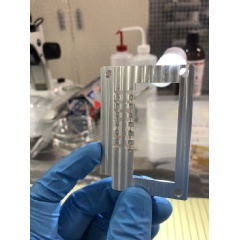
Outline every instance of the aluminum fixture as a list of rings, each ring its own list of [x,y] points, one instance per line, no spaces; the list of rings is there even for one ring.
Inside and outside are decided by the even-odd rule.
[[[192,120],[192,108],[193,100],[192,93],[193,89],[194,69],[193,65],[167,65],[165,66],[116,66],[118,67],[106,66],[101,68],[101,142],[103,146],[103,158],[100,167],[100,175],[112,175],[112,188],[120,191],[129,186],[139,186],[144,188],[153,196],[159,196],[177,199],[186,200],[188,196],[189,166],[190,154],[190,147]],[[175,166],[175,181],[169,181],[153,179],[147,179],[140,176],[133,176],[134,138],[134,101],[135,87],[136,83],[180,83],[178,114],[177,139]]]

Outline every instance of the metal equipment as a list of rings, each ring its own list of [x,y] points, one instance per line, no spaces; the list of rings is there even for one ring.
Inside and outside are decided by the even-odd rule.
[[[188,196],[189,162],[190,156],[190,144],[192,120],[192,108],[193,100],[192,96],[193,86],[193,71],[194,67],[191,65],[166,65],[164,66],[122,66],[116,67],[106,66],[101,68],[101,142],[103,146],[103,156],[102,163],[100,167],[100,174],[112,176],[112,187],[116,190],[122,190],[129,186],[140,186],[144,188],[153,196],[158,196],[186,200]],[[177,139],[175,173],[175,181],[171,181],[159,180],[137,176],[133,176],[134,140],[134,101],[136,94],[136,83],[180,83],[179,98]]]

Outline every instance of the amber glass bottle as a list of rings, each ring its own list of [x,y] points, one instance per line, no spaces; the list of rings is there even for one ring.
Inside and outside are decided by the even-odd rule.
[[[201,96],[203,77],[204,73],[205,55],[204,51],[200,45],[199,47],[199,34],[197,33],[189,33],[188,32],[186,41],[186,45],[184,48],[185,51],[187,56],[187,63],[190,64],[194,65],[194,86],[193,95],[196,96]]]

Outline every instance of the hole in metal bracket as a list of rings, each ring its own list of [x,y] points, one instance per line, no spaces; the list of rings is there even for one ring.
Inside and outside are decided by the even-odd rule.
[[[112,71],[111,70],[107,70],[105,74],[106,78],[110,78],[112,74]]]
[[[174,195],[177,197],[181,197],[182,195],[182,190],[178,188],[177,187],[174,191]]]

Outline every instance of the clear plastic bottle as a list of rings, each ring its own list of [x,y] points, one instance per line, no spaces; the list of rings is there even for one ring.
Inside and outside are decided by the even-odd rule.
[[[137,50],[137,55],[133,56],[131,63],[132,66],[152,65],[156,65],[157,61],[157,56],[150,54],[150,45],[146,44],[146,39],[144,29],[138,26],[133,26],[135,27],[130,27],[122,28],[121,31],[140,31],[141,33],[142,42],[141,45],[138,45]]]
[[[133,56],[132,54],[127,51],[127,45],[124,45],[123,42],[123,35],[122,31],[117,31],[117,33],[115,33],[120,35],[120,46],[119,44],[116,48],[117,52],[112,55],[111,58],[111,66],[127,66],[131,65],[131,60]]]
[[[131,27],[126,27],[119,30],[123,32],[128,31],[140,31],[141,33],[141,45],[138,45],[137,48],[137,53],[131,60],[131,66],[141,66],[152,65],[156,65],[157,61],[157,57],[154,55],[150,54],[150,47],[146,42],[145,32],[144,32],[143,28],[142,28],[138,26],[135,26]],[[139,96],[146,91],[147,91],[153,88],[155,86],[149,83],[142,83],[140,84],[136,84],[135,89],[135,91],[134,89],[136,95]],[[135,121],[138,121],[138,117],[137,108],[135,105]]]
[[[201,96],[203,78],[205,61],[205,55],[204,51],[201,46],[198,45],[199,39],[199,34],[197,33],[188,33],[186,42],[186,46],[184,48],[185,53],[186,51],[187,59],[187,63],[190,64],[194,65],[194,85],[193,96]]]

